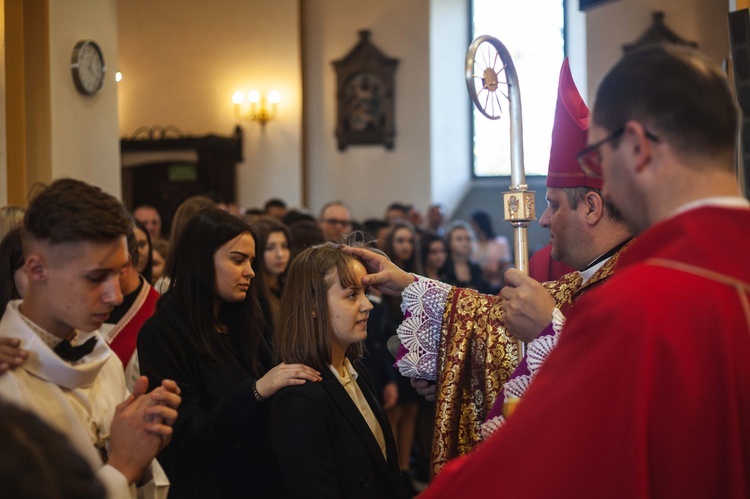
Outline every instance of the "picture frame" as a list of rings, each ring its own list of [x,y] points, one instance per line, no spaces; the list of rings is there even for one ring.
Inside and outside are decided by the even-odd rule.
[[[332,63],[336,73],[337,89],[337,118],[336,135],[338,148],[341,152],[351,145],[382,145],[389,150],[393,150],[395,145],[395,73],[399,60],[387,56],[372,44],[370,30],[360,30],[359,35],[359,42],[348,54]]]

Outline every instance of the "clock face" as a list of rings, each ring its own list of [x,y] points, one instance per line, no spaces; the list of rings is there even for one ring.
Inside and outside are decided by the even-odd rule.
[[[78,90],[87,95],[93,95],[98,92],[102,86],[106,69],[102,53],[98,45],[94,42],[90,40],[85,40],[77,43],[73,51],[71,62],[71,68],[74,81]]]

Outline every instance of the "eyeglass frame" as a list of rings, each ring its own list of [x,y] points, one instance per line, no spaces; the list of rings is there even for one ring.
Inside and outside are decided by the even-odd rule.
[[[585,158],[605,144],[618,139],[626,132],[624,126],[616,130],[606,137],[586,147],[576,154],[576,159],[582,172],[588,177],[593,178],[603,178],[601,159],[601,153],[598,154],[597,163],[597,168],[594,169],[586,163]],[[644,129],[644,134],[646,138],[655,142],[659,142],[659,137],[648,130]]]
[[[323,219],[322,222],[331,225],[349,226],[353,225],[351,220],[331,219]]]

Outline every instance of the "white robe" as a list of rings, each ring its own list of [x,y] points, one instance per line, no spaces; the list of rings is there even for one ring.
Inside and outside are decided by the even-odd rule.
[[[47,423],[68,437],[79,453],[89,462],[106,488],[110,499],[129,499],[139,497],[166,498],[169,482],[155,459],[152,464],[153,480],[138,489],[133,484],[129,486],[125,477],[112,466],[102,464],[102,459],[94,444],[98,438],[109,440],[110,425],[117,405],[128,397],[129,393],[125,385],[122,364],[109,348],[97,332],[79,334],[77,343],[81,343],[93,336],[100,338],[94,350],[77,364],[72,365],[62,360],[23,319],[18,310],[20,300],[9,303],[0,323],[0,337],[21,339],[21,347],[29,352],[29,356],[22,365],[0,377],[0,396],[38,415]]]

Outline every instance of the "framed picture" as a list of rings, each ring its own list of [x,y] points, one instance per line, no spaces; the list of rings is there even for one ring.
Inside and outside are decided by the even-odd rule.
[[[399,61],[384,54],[371,43],[369,30],[359,31],[360,41],[345,57],[332,62],[337,76],[337,121],[336,134],[339,150],[343,151],[350,145],[383,145],[390,150],[394,149],[395,132],[394,99],[395,71]]]

